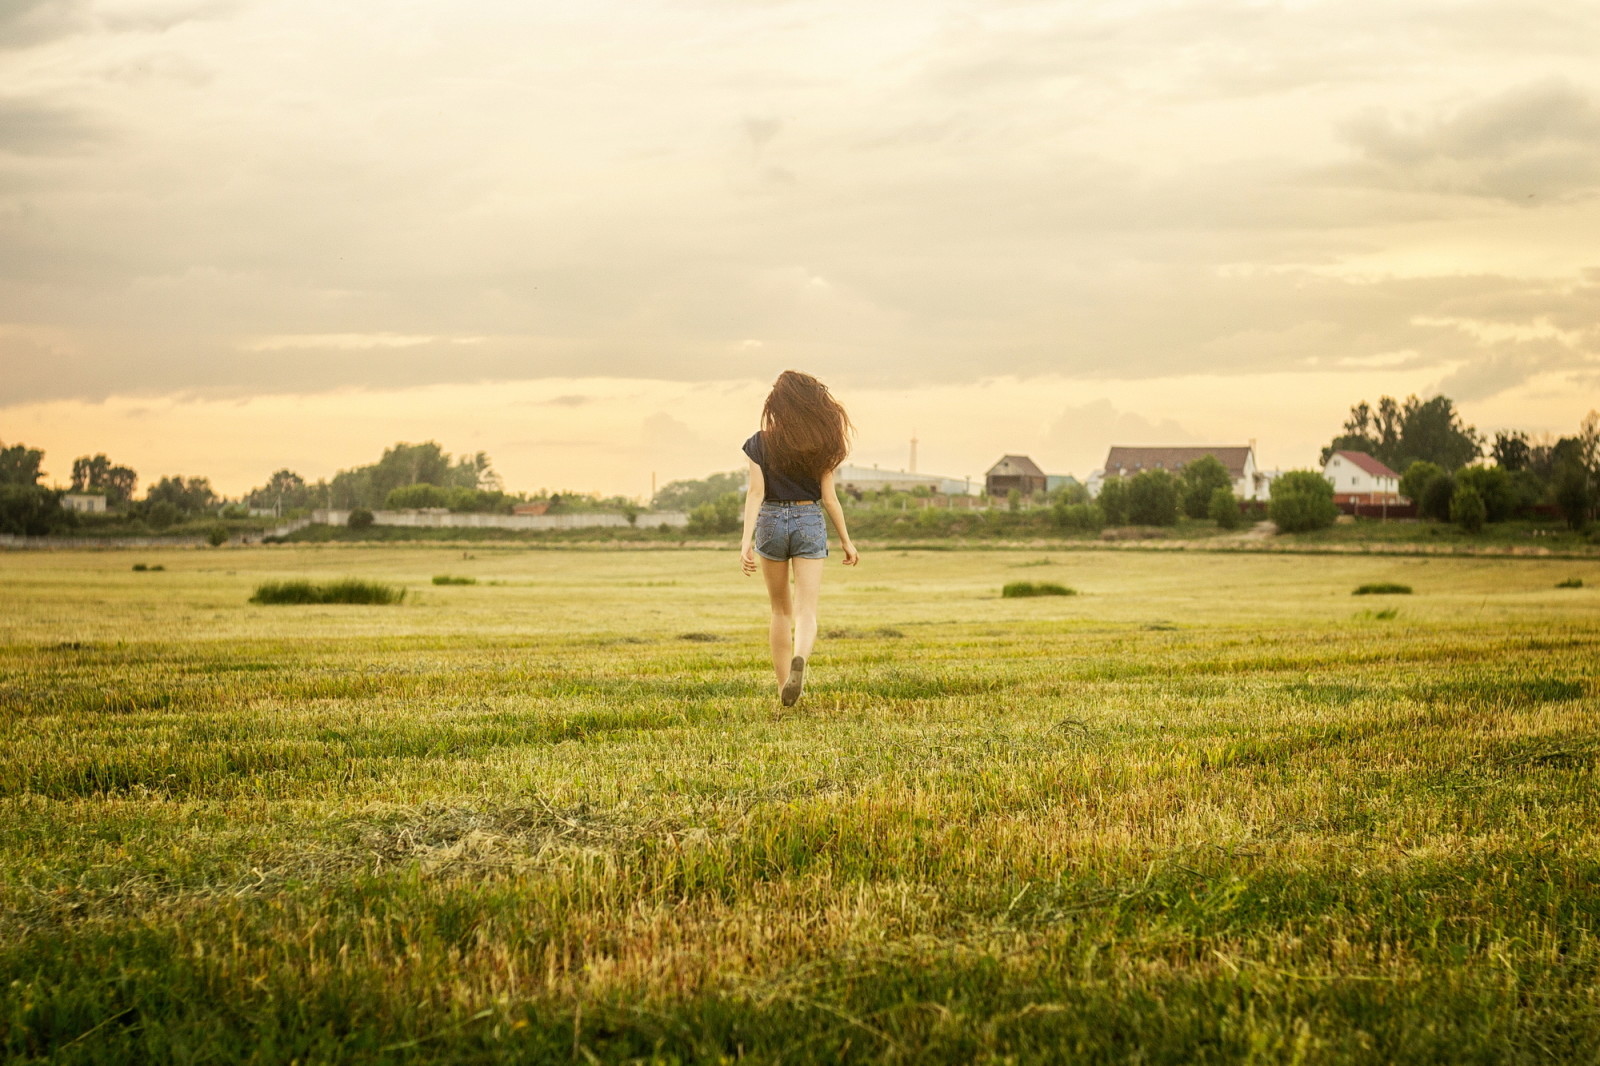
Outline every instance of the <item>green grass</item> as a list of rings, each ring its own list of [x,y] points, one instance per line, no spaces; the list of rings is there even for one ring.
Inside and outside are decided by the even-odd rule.
[[[445,575],[434,575],[431,583],[437,586],[468,586],[477,584],[477,579],[473,577]]]
[[[1002,598],[1019,598],[1045,596],[1072,596],[1077,594],[1076,590],[1054,582],[1041,582],[1020,581],[1006,583],[1002,588]]]
[[[258,585],[248,602],[259,604],[277,605],[340,604],[382,605],[401,603],[406,591],[386,584],[354,578],[340,580],[318,583],[303,580],[271,581]]]
[[[21,1062],[1439,1063],[1585,1062],[1600,1056],[1600,689],[1600,600],[1554,589],[1579,564],[1553,560],[1071,553],[1050,572],[1086,595],[1016,608],[993,591],[1037,551],[866,553],[859,568],[827,567],[820,638],[800,705],[781,707],[767,665],[765,593],[728,552],[573,551],[330,546],[161,553],[168,572],[156,586],[112,552],[0,553],[0,1058]],[[412,588],[447,568],[479,578],[473,595],[422,595],[381,611],[262,611],[245,600],[263,582],[358,580]],[[1374,578],[1428,588],[1382,625],[1350,617],[1349,588]]]
[[[1353,590],[1353,595],[1377,595],[1410,594],[1414,591],[1410,585],[1393,582],[1372,582],[1362,584]]]
[[[1580,588],[1584,587],[1584,583],[1581,578],[1569,577],[1557,583],[1555,587],[1560,588]]]

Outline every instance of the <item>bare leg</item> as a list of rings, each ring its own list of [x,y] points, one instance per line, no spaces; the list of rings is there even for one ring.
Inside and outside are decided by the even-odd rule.
[[[791,644],[792,611],[789,581],[789,562],[776,561],[760,557],[760,563],[772,610],[769,635],[772,660],[779,687],[787,681],[792,657]],[[815,625],[813,609],[813,635]]]
[[[792,562],[794,573],[794,655],[809,660],[813,649],[818,627],[818,604],[825,560],[795,558]]]

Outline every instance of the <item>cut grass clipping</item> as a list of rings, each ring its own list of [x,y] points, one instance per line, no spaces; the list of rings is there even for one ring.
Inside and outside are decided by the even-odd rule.
[[[317,583],[303,580],[279,582],[267,582],[258,586],[250,602],[262,604],[394,604],[403,601],[405,590],[388,585],[357,579],[345,579],[331,582]]]
[[[1584,584],[1581,578],[1572,577],[1557,583],[1556,588],[1583,588]]]
[[[1076,590],[1056,583],[1044,582],[1019,581],[1005,584],[1002,589],[1002,598],[1016,598],[1046,596],[1072,596],[1077,594]]]
[[[1414,591],[1411,586],[1392,582],[1376,582],[1361,585],[1353,591],[1352,595],[1373,595],[1410,594]]]
[[[477,584],[477,579],[473,577],[445,575],[434,575],[431,582],[437,586],[455,585],[468,586]]]

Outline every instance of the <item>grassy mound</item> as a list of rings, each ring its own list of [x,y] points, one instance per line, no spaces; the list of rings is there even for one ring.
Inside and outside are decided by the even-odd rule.
[[[1556,584],[1555,588],[1582,588],[1584,584],[1581,578],[1572,577],[1574,578],[1568,578]]]
[[[1072,596],[1077,594],[1076,590],[1053,582],[1042,582],[1021,581],[1008,583],[1002,587],[1002,598],[1015,598],[1045,596]]]
[[[1400,594],[1410,594],[1414,591],[1411,586],[1392,582],[1375,582],[1360,585],[1353,591],[1352,595],[1377,595]]]
[[[292,604],[393,604],[403,601],[405,590],[384,584],[356,579],[344,579],[338,581],[319,583],[302,580],[264,583],[258,586],[249,602],[269,605]]]
[[[446,586],[453,585],[468,586],[477,584],[477,579],[472,577],[445,575],[435,575],[432,579],[432,583],[437,586]]]

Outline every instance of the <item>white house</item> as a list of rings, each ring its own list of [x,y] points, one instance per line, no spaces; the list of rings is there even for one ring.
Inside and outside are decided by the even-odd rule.
[[[1269,498],[1269,480],[1257,469],[1253,444],[1244,446],[1209,446],[1153,447],[1111,446],[1098,486],[1091,475],[1091,490],[1098,496],[1098,487],[1111,477],[1131,477],[1145,470],[1163,470],[1176,475],[1189,463],[1208,455],[1215,457],[1227,470],[1232,481],[1234,495],[1241,500],[1259,500]]]
[[[107,512],[107,499],[103,494],[91,493],[65,493],[62,498],[62,506],[69,511],[98,514]]]
[[[1336,501],[1376,503],[1398,499],[1400,475],[1371,455],[1358,451],[1340,450],[1332,454],[1323,468],[1324,475],[1333,486]]]

